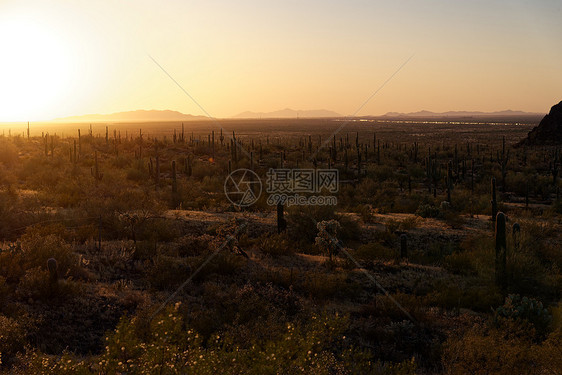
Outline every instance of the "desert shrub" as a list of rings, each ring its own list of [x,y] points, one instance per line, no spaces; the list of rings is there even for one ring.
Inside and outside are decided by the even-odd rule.
[[[480,284],[477,279],[466,285],[458,285],[458,283],[446,282],[438,282],[435,286],[434,291],[427,296],[427,303],[449,309],[467,308],[476,311],[485,312],[489,312],[491,308],[501,305],[503,297],[497,287],[493,284]]]
[[[6,279],[2,276],[0,276],[0,306],[3,306],[5,302],[8,297],[10,290],[8,284],[6,283]]]
[[[371,361],[369,354],[353,348],[343,334],[347,323],[345,318],[328,316],[314,316],[306,322],[297,324],[289,323],[281,335],[273,337],[256,339],[249,348],[245,349],[233,345],[228,334],[215,336],[205,344],[198,333],[185,326],[184,319],[171,307],[147,326],[145,336],[141,339],[137,334],[138,327],[141,323],[138,318],[129,319],[123,318],[114,332],[108,335],[105,353],[91,361],[85,361],[67,354],[62,357],[46,357],[36,352],[30,355],[25,366],[26,372],[33,374],[40,373],[46,369],[58,373],[125,373],[136,374],[151,373],[162,368],[162,373],[204,374],[217,372],[228,373],[263,374],[268,373],[293,373],[300,372],[310,374],[351,373],[398,374],[414,374],[416,367],[415,362],[409,361],[397,364]]]
[[[398,228],[402,231],[408,231],[417,227],[419,223],[419,218],[416,216],[413,216],[405,218],[404,219],[400,221],[399,226]]]
[[[192,170],[192,177],[199,180],[203,180],[206,177],[211,177],[216,175],[217,171],[214,167],[206,163],[194,163]]]
[[[367,204],[363,204],[365,205],[360,205],[356,207],[356,213],[357,211],[360,217],[363,222],[369,224],[374,222],[375,218],[373,214],[373,210],[371,206]]]
[[[16,176],[3,164],[0,164],[0,187],[4,187],[8,190],[13,190],[14,185],[16,184],[17,180]]]
[[[359,296],[362,290],[361,286],[357,281],[349,279],[345,274],[338,273],[334,274],[320,273],[310,273],[312,274],[307,274],[299,284],[295,285],[296,290],[316,300],[326,300],[332,298],[346,299],[349,300]]]
[[[423,218],[436,218],[440,216],[440,212],[439,208],[429,204],[421,204],[416,211],[416,215],[420,216]]]
[[[338,215],[336,218],[340,225],[339,235],[340,239],[345,243],[343,244],[348,244],[353,242],[357,242],[360,238],[361,232],[361,227],[359,222],[355,218],[350,215]]]
[[[295,248],[289,244],[286,234],[266,234],[261,236],[259,240],[259,249],[264,253],[276,256],[283,255],[289,255],[294,254]]]
[[[17,286],[16,295],[25,299],[29,298],[42,300],[45,301],[50,301],[71,296],[79,295],[81,288],[79,284],[70,280],[59,280],[55,286],[50,283],[50,274],[46,269],[38,267],[27,270]]]
[[[187,259],[174,257],[163,255],[158,255],[152,260],[152,264],[148,272],[148,279],[153,286],[160,289],[172,289],[177,287],[190,277],[192,270]]]
[[[212,245],[213,237],[207,234],[199,236],[195,236],[191,235],[181,237],[177,240],[177,244],[176,251],[178,256],[195,256],[200,255],[209,251],[212,249]]]
[[[400,222],[397,220],[391,219],[389,219],[385,221],[385,225],[384,223],[387,232],[392,234],[396,232],[399,228],[400,226]]]
[[[145,170],[138,168],[128,168],[126,174],[126,178],[129,180],[139,182],[143,182],[148,180],[148,175]]]
[[[528,331],[524,328],[507,334],[504,330],[490,329],[480,326],[476,326],[463,335],[454,335],[449,338],[444,345],[443,356],[443,364],[447,374],[506,374],[523,373],[527,374],[540,373],[533,358],[531,346],[532,341]]]
[[[314,242],[317,232],[316,224],[321,221],[335,219],[336,215],[333,207],[329,206],[306,206],[302,207],[289,207],[287,219],[289,236],[296,241]]]
[[[0,358],[1,360],[0,365],[9,365],[14,362],[16,353],[23,351],[25,343],[25,331],[16,320],[0,314]]]
[[[112,160],[112,165],[118,168],[122,169],[130,165],[131,164],[131,160],[127,157],[122,156],[118,156]]]
[[[477,271],[476,267],[473,262],[473,255],[468,252],[462,251],[445,256],[443,263],[443,267],[449,271],[455,274],[464,275],[476,275]]]
[[[385,295],[376,295],[372,302],[369,303],[362,306],[359,313],[363,316],[373,318],[382,318],[388,322],[392,321],[401,322],[405,320],[410,320],[410,316],[419,321],[427,320],[426,309],[423,298],[418,296],[398,292],[393,294]]]
[[[443,220],[453,228],[457,229],[461,229],[465,223],[465,219],[462,217],[458,211],[450,209],[443,211],[443,209],[441,215],[442,213]]]
[[[84,199],[84,192],[83,188],[80,184],[75,181],[66,179],[61,179],[53,189],[52,194],[52,199],[54,199],[56,205],[67,208],[68,207],[74,207],[78,205],[80,201]]]
[[[385,261],[395,259],[396,255],[397,255],[395,251],[381,244],[375,242],[359,246],[354,252],[354,254],[359,260],[370,261],[380,260]]]
[[[8,167],[12,166],[17,162],[18,158],[18,151],[16,146],[12,143],[6,140],[0,140],[0,163],[1,163]]]
[[[544,297],[555,295],[557,291],[547,288],[547,277],[549,273],[548,268],[543,266],[540,261],[534,254],[523,252],[508,253],[507,265],[508,287],[511,292]]]
[[[218,275],[222,276],[231,275],[235,273],[246,263],[246,259],[241,255],[230,252],[225,249],[223,249],[213,256],[211,252],[203,254],[201,256],[189,258],[189,263],[192,269],[195,270],[205,263],[205,265],[194,278],[195,280],[200,281],[206,280],[208,278],[212,275]],[[212,258],[207,264],[207,260],[212,256]]]
[[[393,205],[393,212],[406,213],[415,213],[420,203],[421,197],[413,194],[408,196],[396,195]]]
[[[66,242],[56,235],[51,235],[43,236],[31,227],[20,239],[21,243],[10,251],[5,251],[0,254],[0,273],[6,277],[11,282],[17,282],[24,274],[29,269],[38,267],[46,268],[48,258],[55,258],[58,264],[59,275],[62,277],[73,276],[79,277],[83,275],[77,256]]]
[[[554,203],[552,208],[554,212],[555,212],[558,214],[562,214],[562,198],[558,198]]]
[[[175,239],[181,235],[180,223],[175,221],[160,219],[162,218],[153,218],[155,219],[146,220],[140,223],[137,227],[137,238],[141,240],[151,240],[168,242]]]
[[[542,303],[534,298],[522,297],[517,294],[512,294],[505,298],[505,303],[496,309],[494,314],[497,321],[499,317],[516,320],[525,320],[532,324],[539,333],[545,333],[552,319],[552,318],[547,309],[543,307]]]

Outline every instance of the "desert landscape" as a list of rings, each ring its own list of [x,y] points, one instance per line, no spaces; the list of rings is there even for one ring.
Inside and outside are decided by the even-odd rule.
[[[560,151],[556,146],[519,144],[537,124],[497,120],[493,123],[444,119],[423,120],[327,119],[221,120],[215,131],[213,122],[36,125],[1,137],[2,197],[0,271],[2,310],[2,367],[10,373],[154,373],[210,373],[218,370],[230,373],[482,373],[491,368],[513,368],[556,372],[560,370],[562,267],[562,199],[560,195]],[[240,207],[225,194],[225,178],[236,169],[251,169],[264,181],[270,168],[338,169],[340,182],[336,206],[271,206],[263,195],[248,207]],[[344,121],[345,128],[333,135]]]
[[[0,375],[94,374],[323,375],[562,375],[562,48],[562,8],[558,1],[335,1],[25,0],[1,0],[0,5]]]

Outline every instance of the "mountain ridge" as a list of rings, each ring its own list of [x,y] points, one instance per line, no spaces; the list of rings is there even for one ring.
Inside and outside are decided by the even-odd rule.
[[[169,110],[135,110],[131,111],[116,112],[108,114],[90,114],[58,118],[53,120],[56,122],[143,122],[166,121],[184,121],[209,120],[209,118],[205,116],[197,116],[189,114],[185,114],[177,111]]]
[[[246,111],[231,117],[234,118],[296,118],[320,118],[339,117],[343,117],[342,115],[336,112],[328,110],[323,109],[309,110],[294,110],[290,108],[286,108],[280,110],[268,112],[260,112]]]
[[[57,118],[51,121],[58,122],[141,122],[192,121],[210,120],[210,117],[187,114],[178,111],[170,110],[142,110],[137,110],[117,112],[106,114],[90,114]],[[396,118],[465,118],[469,117],[476,118],[511,117],[531,117],[544,116],[544,114],[531,112],[508,110],[491,112],[473,111],[458,111],[436,112],[421,110],[421,111],[405,113],[397,112],[388,112],[383,115],[373,116],[375,115],[355,116],[360,117],[389,119]],[[284,118],[340,118],[345,116],[333,111],[323,109],[309,110],[295,110],[288,108],[269,112],[261,112],[245,111],[229,118],[235,119]]]
[[[434,112],[425,110],[407,113],[393,112],[388,112],[380,117],[410,117],[414,118],[416,117],[420,118],[435,117],[435,118],[442,117],[505,117],[513,116],[511,117],[526,116],[543,116],[544,114],[540,113],[520,111],[516,111],[508,109],[508,110],[488,112],[478,111],[458,111]]]

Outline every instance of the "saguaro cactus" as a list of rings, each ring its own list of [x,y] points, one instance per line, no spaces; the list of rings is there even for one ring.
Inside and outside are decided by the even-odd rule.
[[[514,222],[512,229],[512,233],[515,251],[519,249],[520,241],[520,224],[516,222],[515,224]]]
[[[176,166],[176,162],[174,161],[173,160],[171,164],[172,168],[172,191],[173,193],[177,193],[177,185]]]
[[[408,239],[406,234],[401,234],[400,239],[400,252],[401,258],[407,258],[408,256],[408,252],[407,243]]]
[[[91,173],[94,178],[98,181],[101,181],[103,177],[103,174],[99,172],[99,168],[98,161],[97,151],[95,151],[95,157],[94,155],[95,161],[94,167],[91,168]]]
[[[453,178],[452,174],[453,164],[450,160],[447,165],[447,176],[446,180],[447,188],[447,200],[451,205],[451,191],[453,187]]]
[[[55,292],[58,288],[58,278],[59,280],[58,265],[56,259],[52,258],[49,258],[47,262],[47,268],[49,272],[50,275],[49,280],[49,286],[51,289],[51,291]]]
[[[278,233],[281,233],[286,230],[286,226],[287,224],[285,219],[284,218],[284,208],[283,204],[279,202],[277,205],[277,229]]]
[[[506,217],[504,213],[498,212],[496,219],[495,242],[495,277],[497,285],[504,291],[505,291],[507,287],[506,266]]]
[[[491,182],[491,201],[492,211],[491,215],[492,221],[496,221],[497,209],[496,190],[496,179],[492,177]]]
[[[185,158],[185,172],[186,176],[191,177],[193,169],[192,162],[192,158],[190,154],[189,156]]]
[[[505,135],[502,140],[502,150],[501,157],[498,150],[497,153],[497,161],[500,167],[501,167],[502,185],[502,190],[505,194],[507,188],[506,187],[507,166],[509,162],[510,156],[510,150],[506,150]]]

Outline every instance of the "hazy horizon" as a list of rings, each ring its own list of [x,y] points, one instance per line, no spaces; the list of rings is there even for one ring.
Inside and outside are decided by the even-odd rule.
[[[545,114],[560,99],[562,49],[556,48],[562,29],[560,4],[554,1],[528,3],[521,0],[460,3],[437,1],[406,1],[398,3],[354,1],[344,3],[315,1],[272,4],[254,1],[229,2],[221,1],[188,3],[173,1],[162,4],[148,0],[133,2],[74,2],[4,1],[0,6],[0,42],[4,58],[0,60],[0,122],[49,120],[69,116],[158,108],[170,109],[188,114],[228,118],[245,111],[268,112],[289,108],[308,110],[323,109],[347,115],[382,115],[388,112],[502,111],[508,109]],[[186,95],[157,65],[161,66],[198,104]],[[384,86],[365,106],[361,106],[380,86]]]

